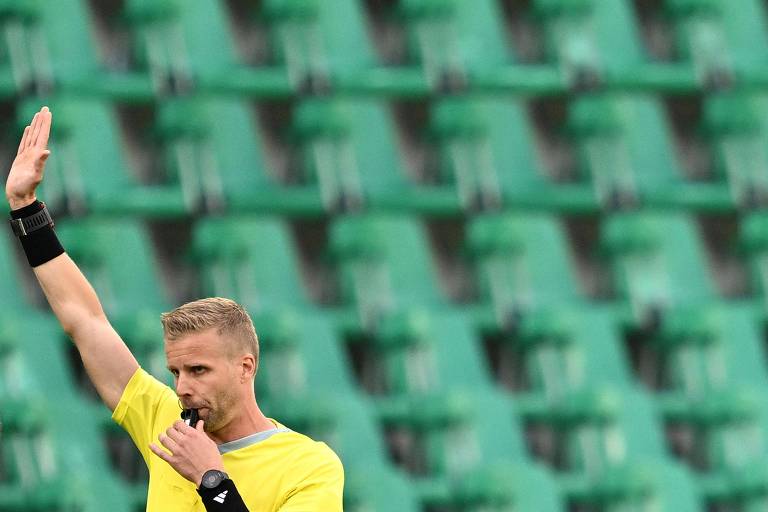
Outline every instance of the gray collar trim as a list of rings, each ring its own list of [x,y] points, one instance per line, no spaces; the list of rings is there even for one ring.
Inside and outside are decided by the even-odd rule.
[[[287,428],[276,428],[260,432],[232,441],[218,445],[219,454],[223,454],[250,446],[259,442],[266,440],[276,434],[286,432],[291,432],[291,430]]]

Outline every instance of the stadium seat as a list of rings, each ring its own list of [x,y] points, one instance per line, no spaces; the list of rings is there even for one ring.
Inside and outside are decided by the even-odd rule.
[[[24,3],[33,7],[32,32],[35,36],[35,56],[32,62],[39,92],[46,94],[59,93],[81,94],[121,101],[145,103],[151,101],[155,93],[149,73],[143,69],[134,69],[126,71],[108,69],[100,60],[90,21],[88,6],[86,0],[64,0],[59,4],[61,11],[50,9],[46,3],[37,1]]]
[[[381,65],[367,35],[361,4],[354,0],[265,0],[261,5],[258,16],[265,21],[271,32],[275,59],[287,68],[293,87],[300,92],[324,93],[331,90],[343,93],[365,94],[389,96],[423,96],[429,92],[427,79],[419,69]]]
[[[741,224],[741,231],[739,243],[741,252],[744,257],[749,276],[750,290],[755,297],[762,299],[763,315],[768,314],[768,310],[765,306],[765,301],[768,296],[768,258],[768,215],[761,212],[755,212],[745,217]]]
[[[180,176],[199,180],[205,206],[209,211],[250,212],[268,214],[298,216],[319,216],[323,211],[322,190],[316,183],[281,185],[268,172],[264,155],[260,151],[259,135],[245,99],[220,96],[182,98],[164,102],[160,110],[157,126],[168,167]]]
[[[436,140],[439,155],[441,179],[455,189],[463,208],[469,211],[496,210],[501,207],[551,210],[579,213],[597,210],[597,195],[588,183],[558,183],[548,178],[546,169],[536,154],[533,133],[521,101],[494,96],[470,96],[466,97],[447,97],[438,101],[433,110],[430,130]]]
[[[197,0],[182,2],[171,0],[127,0],[124,15],[137,41],[136,45],[140,53],[139,57],[150,71],[157,89],[167,88],[187,93],[193,90],[219,94],[223,93],[265,98],[288,96],[292,90],[287,70],[279,67],[265,66],[245,66],[236,53],[223,3],[217,0]]]
[[[38,36],[34,31],[30,22],[36,16],[36,11],[33,5],[29,3],[11,2],[3,2],[0,6],[0,30],[6,35],[0,47],[0,98],[11,98],[31,88],[34,80],[34,70],[31,64],[34,42]]]
[[[727,183],[734,203],[746,208],[759,208],[768,205],[768,174],[764,172],[768,162],[768,156],[764,149],[766,127],[764,118],[768,110],[768,104],[764,95],[744,93],[723,93],[710,95],[705,99],[703,129],[707,135],[706,139],[711,145],[715,154],[714,164],[715,172],[719,179]]]
[[[537,0],[532,3],[533,14],[543,28],[548,57],[561,67],[571,87],[578,90],[606,87],[626,89],[673,91],[683,91],[695,89],[697,84],[692,70],[680,65],[652,61],[642,47],[638,23],[634,16],[632,4],[623,0],[594,1],[548,0]]]
[[[686,213],[669,212],[665,213],[631,213],[615,215],[608,218],[603,230],[603,245],[610,267],[616,295],[628,306],[632,322],[654,329],[680,314],[678,322],[683,325],[686,314],[696,316],[709,302],[719,299],[715,287],[707,271],[708,267],[696,228]]]
[[[354,98],[326,99],[305,100],[299,106],[295,115],[294,128],[302,155],[303,169],[308,179],[318,184],[322,193],[325,207],[330,211],[354,212],[362,209],[421,213],[429,215],[444,215],[456,213],[460,208],[458,196],[452,187],[420,185],[412,182],[407,178],[407,171],[398,154],[394,128],[383,103],[379,100]]]
[[[506,43],[502,25],[500,7],[490,0],[483,0],[470,3],[450,0],[400,0],[395,10],[406,30],[409,62],[422,68],[432,88],[440,92],[454,92],[463,90],[510,91],[538,94],[550,94],[565,89],[565,81],[557,69],[548,65],[523,64],[516,61]]]
[[[666,452],[659,422],[649,397],[638,389],[602,386],[576,392],[567,400],[552,408],[536,423],[550,429],[555,437],[554,444],[540,455],[558,470],[563,488],[573,503],[606,503],[618,509],[631,503],[635,506],[647,500],[656,500],[661,510],[699,510],[697,490],[689,474],[671,460]]]
[[[492,323],[487,326],[503,330],[527,314],[576,307],[586,298],[580,290],[580,284],[573,270],[566,238],[557,220],[552,215],[523,213],[517,214],[503,213],[477,216],[470,223],[465,244],[465,251],[474,274],[479,302],[491,310],[493,315],[486,315]]]
[[[50,147],[52,154],[46,165],[47,177],[52,177],[44,186],[46,201],[51,203],[51,209],[58,211],[67,210],[74,213],[89,213],[119,215],[134,215],[157,218],[180,217],[196,210],[200,205],[200,192],[199,177],[183,175],[165,177],[163,183],[143,184],[138,181],[131,170],[122,146],[116,113],[111,104],[101,99],[68,97],[55,98],[49,105],[57,120],[53,121]],[[20,122],[27,123],[33,110],[39,107],[39,100],[30,100],[24,103],[19,115]]]
[[[697,182],[687,179],[675,156],[672,137],[663,117],[660,104],[651,96],[639,94],[617,94],[586,95],[578,98],[571,104],[568,127],[578,148],[580,167],[593,185],[602,205],[606,208],[631,208],[639,205],[650,208],[666,208],[675,207],[704,211],[722,211],[736,208],[726,183],[717,181]],[[648,151],[651,146],[655,151]]]

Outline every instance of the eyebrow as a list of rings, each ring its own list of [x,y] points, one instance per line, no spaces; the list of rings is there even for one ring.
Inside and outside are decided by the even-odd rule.
[[[193,364],[186,364],[182,366],[185,369],[189,369],[201,367],[202,368],[210,368],[210,366],[206,364],[202,363],[195,363]],[[176,367],[169,366],[165,367],[170,371],[177,369]]]

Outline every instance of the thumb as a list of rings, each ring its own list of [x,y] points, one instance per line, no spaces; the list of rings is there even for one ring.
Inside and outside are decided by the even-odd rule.
[[[196,425],[195,429],[201,432],[204,432],[204,422],[203,420],[199,420]]]
[[[41,155],[40,158],[41,161],[44,162],[47,160],[51,153],[51,151],[49,150],[44,150]]]

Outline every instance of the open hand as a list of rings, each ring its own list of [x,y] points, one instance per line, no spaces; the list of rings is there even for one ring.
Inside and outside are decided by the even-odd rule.
[[[47,148],[52,119],[52,115],[48,107],[44,107],[35,114],[30,125],[25,128],[16,156],[7,179],[5,193],[11,209],[17,209],[32,203],[36,200],[35,191],[37,187],[42,180],[45,163],[50,153]]]
[[[202,419],[198,421],[196,428],[187,425],[179,419],[169,428],[158,436],[159,441],[168,451],[164,450],[153,443],[149,445],[152,452],[165,461],[178,473],[186,479],[194,483],[199,489],[204,472],[212,469],[224,471],[223,462],[216,443],[210,439],[204,431],[204,423]]]

